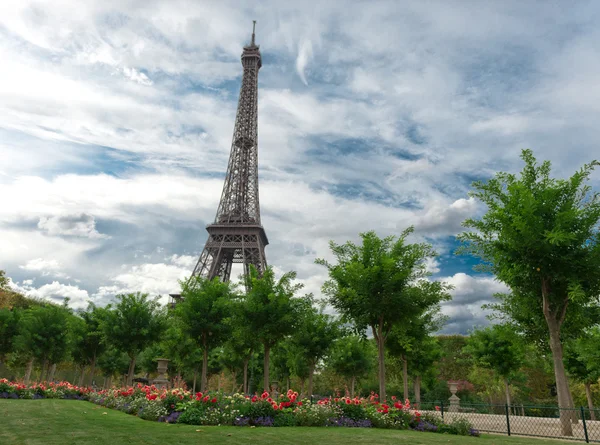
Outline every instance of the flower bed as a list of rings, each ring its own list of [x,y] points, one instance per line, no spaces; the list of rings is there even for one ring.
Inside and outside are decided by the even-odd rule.
[[[140,384],[133,387],[95,391],[88,388],[80,388],[67,382],[25,385],[1,379],[0,384],[0,398],[57,398],[86,400],[105,407],[122,411],[152,421],[198,425],[223,425],[261,427],[307,426],[409,429],[431,432],[479,436],[466,420],[457,420],[447,425],[436,413],[422,413],[412,408],[408,399],[403,403],[394,397],[389,404],[379,402],[377,395],[373,394],[367,398],[325,398],[313,403],[308,400],[298,400],[298,393],[291,390],[274,398],[267,392],[252,397],[241,394],[228,395],[221,393],[203,394],[199,392],[194,394],[184,389],[167,390]]]

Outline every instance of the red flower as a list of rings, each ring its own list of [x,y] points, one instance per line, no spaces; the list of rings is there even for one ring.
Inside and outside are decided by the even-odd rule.
[[[297,404],[298,406],[302,406],[303,405],[302,402],[298,402]]]
[[[262,399],[265,399],[269,397],[269,394],[266,390],[261,396]]]
[[[212,403],[216,403],[217,401],[216,397],[215,399],[214,397],[211,401]]]
[[[259,398],[255,395],[254,395],[251,400],[252,402],[256,402],[258,399]]]
[[[438,411],[440,411],[440,406],[435,406],[435,410]]]
[[[351,404],[352,403],[350,399],[347,399],[345,400],[346,404]]]

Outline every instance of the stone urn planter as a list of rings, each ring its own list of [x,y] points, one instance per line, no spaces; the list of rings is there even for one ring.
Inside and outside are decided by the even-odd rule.
[[[152,384],[159,388],[164,388],[169,389],[170,385],[166,375],[169,360],[164,358],[157,358],[157,369],[159,374],[154,380],[153,378]]]
[[[451,397],[449,399],[450,405],[448,411],[452,411],[456,412],[459,411],[460,404],[460,400],[458,396],[456,396],[456,393],[458,389],[458,382],[452,381],[448,381],[448,386],[451,393]]]

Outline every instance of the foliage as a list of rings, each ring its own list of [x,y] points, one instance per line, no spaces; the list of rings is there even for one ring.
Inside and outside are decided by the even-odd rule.
[[[327,267],[330,279],[323,285],[323,293],[329,297],[329,303],[340,312],[344,320],[354,323],[357,330],[362,333],[370,326],[378,345],[380,394],[384,400],[386,395],[385,380],[384,347],[387,338],[393,326],[403,324],[427,311],[441,301],[450,299],[448,292],[450,286],[442,282],[427,280],[426,260],[437,255],[430,245],[425,243],[407,243],[408,236],[414,231],[412,226],[404,231],[398,239],[392,236],[381,239],[373,232],[361,233],[362,245],[356,245],[350,242],[340,245],[330,242],[330,248],[338,263],[333,265],[323,259],[317,259],[316,263]]]
[[[362,377],[369,373],[374,368],[374,364],[376,357],[376,352],[372,346],[372,343],[359,336],[351,335],[350,336],[342,337],[336,341],[329,361],[334,371],[344,377],[353,381]],[[355,395],[351,393],[352,398]]]
[[[264,380],[263,385],[265,389],[269,387],[269,368],[270,348],[286,336],[294,331],[297,325],[298,317],[298,310],[301,305],[302,300],[294,298],[297,291],[304,286],[298,283],[293,283],[297,273],[293,272],[285,273],[279,280],[275,280],[274,270],[268,267],[261,277],[254,267],[250,267],[250,272],[246,279],[248,286],[248,291],[244,298],[244,303],[242,307],[242,318],[248,322],[248,327],[262,344],[265,350],[264,365]]]
[[[106,341],[117,349],[126,353],[131,358],[127,380],[131,383],[134,373],[136,356],[148,346],[158,341],[166,328],[166,320],[164,312],[158,301],[158,297],[154,299],[149,298],[148,294],[138,293],[121,294],[116,296],[116,304],[108,304],[106,314],[102,321],[101,325]]]
[[[562,359],[561,328],[567,317],[586,312],[581,309],[591,304],[596,305],[600,294],[600,244],[598,240],[600,217],[600,194],[592,192],[587,182],[593,170],[599,163],[595,161],[585,165],[568,179],[550,178],[551,162],[538,164],[531,150],[523,150],[521,157],[526,164],[519,176],[502,172],[486,182],[475,181],[471,195],[487,205],[487,212],[479,219],[469,218],[463,224],[472,231],[461,234],[459,238],[463,244],[458,252],[474,255],[484,260],[479,269],[491,272],[510,287],[512,292],[504,301],[510,309],[511,301],[530,312],[537,308],[546,321],[554,363],[559,402],[560,406],[568,407],[572,405]],[[563,433],[570,434],[571,427],[566,414],[561,417]],[[572,323],[580,332],[586,328],[586,318]]]
[[[509,379],[520,369],[524,362],[524,348],[522,338],[508,326],[502,325],[494,325],[486,328],[474,330],[468,339],[466,349],[473,357],[478,365],[495,371],[499,376]]]
[[[25,311],[22,318],[19,322],[19,334],[15,340],[15,344],[18,350],[43,362],[54,363],[60,362],[66,355],[68,351],[69,331],[69,320],[72,315],[66,307],[52,304],[47,304],[44,306],[39,306]]]

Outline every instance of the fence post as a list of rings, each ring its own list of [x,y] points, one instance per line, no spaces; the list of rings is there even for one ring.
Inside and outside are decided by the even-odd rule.
[[[443,421],[444,419],[444,405],[442,400],[441,402],[441,415]]]
[[[509,412],[509,408],[508,404],[505,404],[505,408],[507,427],[507,433],[509,437],[511,435],[510,426]]]
[[[582,419],[585,438],[586,443],[589,443],[589,440],[587,428],[585,416],[585,412],[583,406],[580,406],[581,417]]]

